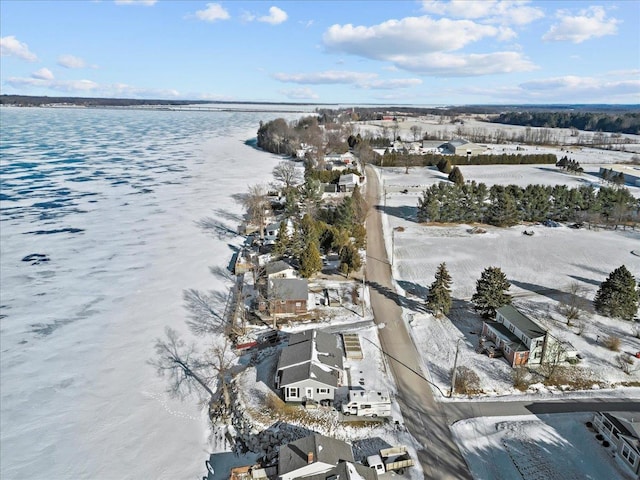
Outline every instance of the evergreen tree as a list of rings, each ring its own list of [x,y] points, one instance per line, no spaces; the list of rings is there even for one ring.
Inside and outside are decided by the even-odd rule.
[[[434,281],[429,288],[429,292],[426,299],[427,306],[437,317],[441,314],[445,315],[449,313],[452,304],[450,284],[451,284],[451,278],[444,262],[439,265],[439,266],[436,272]]]
[[[358,270],[361,266],[361,259],[358,250],[353,244],[349,244],[341,249],[340,254],[340,258],[341,262],[340,267],[340,271],[348,277],[351,272]]]
[[[510,288],[510,284],[507,280],[505,275],[499,267],[487,267],[482,273],[480,278],[476,283],[476,293],[473,294],[471,300],[474,305],[475,310],[480,312],[483,317],[488,318],[494,318],[496,313],[496,309],[511,303],[511,296],[506,291]]]
[[[516,202],[510,192],[506,191],[504,187],[495,184],[490,191],[490,204],[486,213],[486,222],[492,225],[500,227],[506,227],[516,225],[519,219]]]
[[[450,173],[448,177],[448,179],[454,183],[459,186],[464,185],[464,178],[460,169],[456,166],[454,166]]]
[[[273,255],[277,257],[281,257],[285,255],[289,249],[289,245],[290,241],[287,229],[287,220],[280,222],[280,225],[277,238],[276,238],[273,249]]]
[[[636,282],[634,278],[624,265],[612,272],[606,280],[602,282],[594,298],[594,307],[599,314],[605,315],[611,317],[618,317],[627,320],[631,320],[638,311],[639,297],[640,293],[636,288]]]
[[[322,269],[322,261],[316,241],[308,241],[300,259],[300,273],[302,277],[309,278]]]

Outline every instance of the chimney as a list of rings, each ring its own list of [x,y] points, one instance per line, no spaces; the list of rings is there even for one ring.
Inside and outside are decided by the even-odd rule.
[[[307,459],[308,464],[312,464],[314,461],[314,453],[312,452],[308,452]]]

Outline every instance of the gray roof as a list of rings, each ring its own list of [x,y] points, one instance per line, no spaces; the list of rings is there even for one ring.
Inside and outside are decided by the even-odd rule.
[[[322,364],[335,369],[342,369],[343,365],[343,355],[338,336],[314,330],[308,330],[303,332],[292,334],[289,339],[289,345],[282,350],[278,364],[278,370],[285,369],[306,362],[314,362]]]
[[[279,383],[280,387],[283,387],[295,384],[301,382],[306,382],[313,380],[328,386],[336,388],[338,387],[338,373],[334,370],[328,371],[311,362],[307,362],[302,364],[286,368],[282,371],[282,375]]]
[[[514,351],[529,351],[529,349],[522,341],[519,337],[510,331],[509,331],[507,327],[501,323],[496,321],[486,320],[483,322],[485,323],[494,330],[498,332],[501,336],[509,341],[509,347]]]
[[[308,300],[308,281],[305,279],[288,279],[276,278],[269,280],[269,290],[268,295],[269,299],[286,300]]]
[[[271,262],[267,264],[265,270],[267,275],[269,275],[287,270],[293,268],[291,265],[281,260]]]
[[[361,464],[344,461],[340,461],[337,466],[326,472],[305,477],[305,480],[326,480],[331,477],[342,480],[379,480],[375,469],[366,466]]]
[[[503,316],[513,325],[530,338],[537,338],[545,335],[546,331],[542,327],[520,312],[516,308],[511,305],[506,305],[497,309],[495,313],[499,313]]]
[[[293,472],[307,465],[309,453],[313,454],[313,462],[319,462],[337,466],[340,460],[354,462],[353,452],[350,444],[333,438],[323,436],[318,434],[315,434],[290,443],[281,447],[279,452],[278,465],[278,474],[281,475]]]
[[[447,143],[452,146],[457,147],[471,143],[467,140],[462,138],[458,138],[458,139],[451,140],[448,142]]]

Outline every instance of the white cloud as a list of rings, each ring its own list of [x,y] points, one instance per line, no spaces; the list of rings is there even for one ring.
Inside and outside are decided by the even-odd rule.
[[[52,72],[48,69],[44,67],[36,71],[31,74],[31,77],[35,79],[48,80],[53,80],[54,76]]]
[[[31,78],[11,77],[5,82],[17,88],[20,87],[42,87],[57,91],[68,93],[94,91],[100,86],[95,82],[88,80],[58,80],[39,78]]]
[[[399,89],[408,88],[419,85],[423,83],[421,79],[415,78],[409,78],[405,79],[374,80],[369,82],[365,82],[359,85],[363,88],[368,89],[391,90]]]
[[[66,68],[72,69],[77,68],[84,68],[87,66],[85,61],[81,58],[69,54],[65,54],[59,56],[57,60],[57,64]]]
[[[287,13],[281,9],[275,6],[271,6],[269,10],[269,15],[259,17],[257,20],[261,22],[268,23],[272,25],[276,25],[285,22],[288,18]]]
[[[494,101],[499,98],[501,103],[514,102],[521,103],[525,102],[546,103],[558,102],[569,103],[640,103],[640,81],[631,70],[627,75],[611,80],[612,71],[597,77],[581,77],[572,75],[546,78],[528,81],[514,86],[492,86],[488,88],[476,87],[467,88],[459,93],[490,97]]]
[[[397,89],[413,87],[422,83],[421,79],[414,78],[400,79],[379,79],[378,74],[374,73],[342,71],[325,71],[323,72],[303,73],[293,74],[277,73],[273,75],[274,78],[283,82],[318,85],[325,84],[341,84],[354,85],[360,88],[371,89]]]
[[[241,21],[246,22],[251,22],[255,20],[256,19],[256,15],[248,11],[243,11],[241,15]]]
[[[536,70],[538,67],[520,53],[507,51],[505,52],[496,52],[485,54],[462,54],[434,53],[418,56],[396,56],[391,59],[399,68],[421,74],[440,77],[451,77],[474,76],[509,73]]]
[[[277,73],[272,76],[279,81],[302,84],[355,84],[364,82],[376,78],[377,74],[371,73],[343,71],[325,71],[323,72],[303,73],[293,74]]]
[[[158,0],[115,0],[115,3],[119,5],[136,5],[151,6],[158,2],[156,1]]]
[[[78,95],[82,96],[88,94],[110,97],[149,98],[180,98],[181,94],[177,90],[171,89],[150,89],[131,86],[123,83],[105,84],[100,84],[91,80],[56,80],[52,77],[47,79],[45,75],[36,76],[40,71],[33,73],[31,78],[13,77],[9,78],[6,83],[16,88],[24,89],[33,88],[47,89],[52,91]]]
[[[0,56],[14,56],[32,62],[37,61],[37,56],[29,50],[28,45],[17,40],[15,36],[8,36],[0,38]]]
[[[317,94],[309,88],[296,88],[298,89],[281,90],[278,92],[290,99],[295,100],[315,100],[319,98],[319,95]]]
[[[607,18],[606,13],[604,8],[600,6],[592,6],[587,9],[580,11],[578,15],[573,16],[568,12],[564,10],[558,11],[556,15],[561,22],[551,26],[550,30],[543,35],[542,39],[546,41],[569,41],[577,44],[592,38],[597,38],[608,35],[613,35],[617,33],[617,26],[620,21],[614,18]]]
[[[200,20],[210,22],[214,22],[220,20],[226,20],[230,18],[228,11],[223,8],[220,4],[214,3],[209,3],[205,5],[207,8],[203,10],[196,11],[195,16]]]
[[[542,9],[527,5],[531,2],[524,0],[453,0],[446,2],[438,0],[423,0],[422,10],[426,12],[441,15],[445,15],[456,18],[473,19],[482,19],[491,23],[522,25],[527,24],[544,17],[544,13]]]
[[[388,60],[390,56],[405,54],[422,54],[441,51],[452,51],[460,49],[470,43],[475,42],[487,37],[505,37],[505,30],[489,25],[483,25],[467,20],[433,19],[427,16],[420,17],[409,17],[398,20],[389,20],[371,27],[347,25],[333,25],[323,34],[323,42],[330,51],[338,51],[361,56],[372,59]]]

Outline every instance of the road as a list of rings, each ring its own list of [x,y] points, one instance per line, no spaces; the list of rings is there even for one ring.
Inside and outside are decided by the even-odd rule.
[[[370,293],[370,297],[376,323],[385,327],[379,329],[380,342],[397,385],[398,392],[397,399],[402,410],[406,426],[423,448],[417,452],[426,479],[442,480],[449,479],[453,480],[472,479],[469,470],[452,437],[446,412],[441,404],[435,401],[429,384],[425,379],[420,366],[420,357],[402,319],[402,312],[397,295],[391,281],[392,275],[386,252],[379,208],[380,204],[380,188],[377,176],[371,167],[367,167],[367,180],[366,197],[368,202],[373,208],[367,219],[367,247],[366,278]]]
[[[383,327],[379,329],[380,342],[397,385],[398,393],[397,398],[403,414],[406,427],[423,447],[417,454],[426,479],[472,479],[470,472],[452,437],[449,426],[458,420],[486,416],[502,416],[603,411],[640,411],[640,403],[635,399],[592,398],[580,400],[542,401],[495,401],[435,402],[431,388],[421,368],[420,357],[403,320],[399,298],[391,281],[392,275],[391,267],[386,254],[380,209],[380,187],[378,178],[372,168],[367,166],[367,178],[366,197],[373,210],[367,219],[367,246],[366,279],[369,288],[375,323]]]

